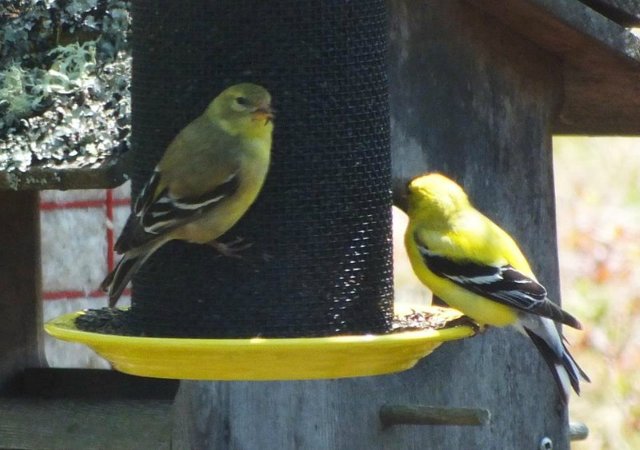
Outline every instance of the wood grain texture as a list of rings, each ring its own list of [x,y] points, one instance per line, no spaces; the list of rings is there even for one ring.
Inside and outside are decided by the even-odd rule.
[[[592,8],[601,14],[622,25],[628,27],[640,25],[640,1],[636,0],[579,0],[584,4]]]
[[[102,162],[98,167],[86,168],[67,167],[63,162],[58,168],[43,168],[35,167],[23,172],[19,171],[0,171],[0,190],[18,191],[23,190],[33,190],[56,189],[64,190],[71,189],[104,189],[117,187],[125,182],[128,178],[127,174],[129,161],[128,153]]]
[[[623,27],[600,14],[577,0],[513,0],[506,2],[499,0],[465,0],[470,5],[476,6],[479,14],[490,15],[509,28],[558,58],[558,69],[562,68],[563,82],[562,102],[559,113],[554,119],[552,129],[555,134],[640,135],[640,125],[637,119],[640,114],[640,40]]]
[[[410,177],[428,170],[441,170],[464,184],[478,205],[518,238],[554,299],[559,295],[550,132],[555,111],[559,111],[562,88],[561,61],[504,26],[501,22],[457,0],[390,0],[392,20],[391,73],[392,142],[395,186],[402,187]],[[542,437],[551,437],[555,449],[568,449],[567,417],[552,377],[533,345],[514,331],[492,329],[476,338],[445,344],[410,371],[388,376],[336,380],[281,382],[182,382],[177,396],[174,415],[174,445],[182,449],[278,449],[392,450],[478,448],[537,448]],[[487,408],[491,414],[490,425],[475,427],[402,425],[384,428],[379,417],[380,408],[386,404]]]
[[[394,167],[394,187],[400,188],[409,179],[425,171],[439,171],[454,178],[464,186],[477,207],[499,223],[517,239],[553,299],[558,299],[559,290],[551,145],[551,129],[561,105],[563,88],[562,60],[524,37],[481,8],[469,8],[466,2],[435,1],[423,6],[414,1],[398,0],[392,2],[392,144]],[[491,424],[484,428],[457,429],[432,427],[424,431],[424,439],[434,444],[429,448],[537,448],[543,436],[551,437],[555,449],[568,449],[567,420],[551,375],[533,345],[513,330],[493,329],[476,338],[445,345],[410,373],[430,386],[428,397],[416,389],[416,402],[487,408],[491,413]]]
[[[109,400],[119,399],[138,400],[161,400],[172,401],[178,389],[178,380],[163,379],[134,376],[111,370],[91,369],[46,368],[28,368],[17,377],[15,394],[25,397],[33,397],[41,399],[60,399]]]
[[[45,365],[42,346],[42,313],[40,301],[41,283],[39,198],[37,192],[0,192],[0,267],[0,389],[6,387],[7,383],[20,371],[26,367],[36,367]]]
[[[171,402],[155,400],[138,401],[128,400],[74,400],[66,399],[50,400],[1,398],[0,403],[0,449],[55,450],[162,450],[171,448]]]
[[[449,425],[472,426],[483,426],[488,424],[490,420],[490,414],[488,410],[477,408],[461,408],[441,407],[425,406],[412,404],[410,405],[383,405],[380,409],[380,420],[384,427],[403,425]]]

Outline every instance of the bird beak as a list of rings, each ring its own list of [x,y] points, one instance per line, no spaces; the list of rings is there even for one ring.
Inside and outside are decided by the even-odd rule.
[[[393,205],[400,209],[406,213],[408,209],[408,184],[411,182],[402,177],[393,178],[392,185],[393,201]]]
[[[265,120],[265,125],[273,121],[275,116],[275,112],[270,105],[266,105],[258,108],[253,113],[254,120]]]

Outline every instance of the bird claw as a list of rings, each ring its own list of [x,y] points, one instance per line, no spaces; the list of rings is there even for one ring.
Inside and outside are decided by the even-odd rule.
[[[232,241],[228,243],[224,243],[220,242],[214,240],[209,242],[208,244],[215,248],[220,254],[227,257],[237,258],[239,259],[243,257],[239,254],[243,251],[251,247],[254,244],[249,242],[244,242],[244,238],[238,237]]]
[[[474,334],[482,333],[486,330],[487,326],[483,326],[479,324],[475,321],[466,315],[463,315],[446,323],[448,327],[457,326],[467,326],[473,329]]]

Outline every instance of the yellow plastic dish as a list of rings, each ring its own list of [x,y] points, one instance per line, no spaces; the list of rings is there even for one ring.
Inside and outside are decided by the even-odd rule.
[[[137,337],[103,334],[78,330],[74,319],[85,312],[80,311],[61,316],[47,323],[44,328],[50,335],[63,340],[85,344],[112,363],[117,370],[134,375],[161,378],[204,380],[288,380],[323,379],[379,375],[406,370],[414,366],[418,360],[429,354],[443,342],[468,337],[474,334],[472,327],[464,326],[438,330],[425,330],[401,332],[384,335],[360,335],[317,338],[200,339]]]

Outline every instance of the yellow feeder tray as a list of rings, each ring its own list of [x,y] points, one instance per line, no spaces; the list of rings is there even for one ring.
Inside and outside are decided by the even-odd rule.
[[[185,338],[136,337],[80,331],[75,325],[75,319],[85,312],[80,311],[61,316],[47,323],[44,328],[50,335],[63,340],[85,344],[112,363],[117,370],[133,375],[162,378],[201,380],[290,380],[323,379],[379,375],[410,369],[422,358],[429,354],[443,342],[468,337],[475,333],[469,325],[437,330],[430,329],[392,333],[383,335],[357,335],[316,338],[191,339]]]

